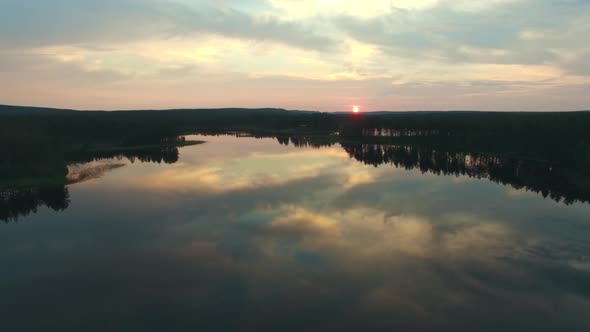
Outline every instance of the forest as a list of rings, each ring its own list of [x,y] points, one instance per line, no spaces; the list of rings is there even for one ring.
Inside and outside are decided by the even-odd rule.
[[[326,113],[310,111],[289,111],[281,109],[199,109],[112,111],[80,111],[10,106],[0,106],[0,140],[20,135],[52,137],[63,142],[73,139],[79,141],[105,139],[123,143],[144,142],[151,137],[177,136],[193,132],[216,131],[245,132],[267,134],[291,133],[324,134],[338,133],[343,137],[482,137],[489,138],[506,137],[537,138],[548,135],[561,139],[574,138],[590,139],[590,133],[587,129],[590,124],[590,111],[566,112],[473,112],[469,111],[431,112],[382,112],[353,114],[349,113]]]
[[[134,146],[158,145],[166,140],[195,133],[243,133],[256,136],[320,136],[325,141],[345,141],[373,143],[420,144],[426,143],[436,148],[483,152],[498,154],[516,154],[533,159],[549,160],[566,158],[568,162],[583,167],[589,167],[590,161],[590,111],[568,112],[425,112],[327,113],[304,111],[289,111],[281,109],[207,109],[115,111],[80,111],[10,106],[0,106],[0,150],[5,160],[15,153],[10,147],[18,143],[19,147],[28,146],[27,150],[55,154],[58,150],[64,153],[82,153],[86,151]]]
[[[187,134],[273,137],[278,144],[317,148],[339,144],[354,160],[373,166],[388,164],[397,167],[435,174],[483,178],[519,189],[525,189],[564,203],[590,202],[590,121],[590,112],[509,113],[479,112],[427,112],[351,114],[345,113],[327,113],[273,109],[244,109],[133,111],[82,111],[4,106],[0,106],[0,220],[9,221],[36,211],[37,207],[43,205],[59,210],[67,208],[69,201],[67,186],[101,175],[110,169],[96,168],[73,171],[72,166],[100,160],[124,158],[132,162],[176,163],[179,159],[179,147],[203,143],[184,139]]]

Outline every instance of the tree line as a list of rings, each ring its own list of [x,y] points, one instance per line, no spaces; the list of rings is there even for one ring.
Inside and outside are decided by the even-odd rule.
[[[133,111],[108,112],[63,110],[0,106],[0,213],[0,220],[6,220],[42,205],[60,209],[68,206],[67,183],[68,165],[103,159],[125,159],[142,162],[175,163],[179,157],[178,147],[189,144],[182,136],[192,134],[249,136],[259,138],[274,137],[279,144],[317,148],[339,144],[357,161],[374,165],[387,164],[439,174],[479,177],[540,193],[544,196],[569,203],[577,201],[589,202],[590,142],[590,112],[505,113],[493,112],[423,112],[356,114],[309,112],[274,109],[245,109]],[[60,200],[50,199],[47,193],[59,193]],[[26,187],[33,182],[43,185]]]

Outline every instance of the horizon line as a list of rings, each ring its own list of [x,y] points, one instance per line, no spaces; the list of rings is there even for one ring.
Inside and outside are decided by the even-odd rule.
[[[225,107],[203,108],[192,108],[188,107],[174,108],[147,108],[143,109],[139,108],[127,109],[92,109],[70,108],[63,108],[51,106],[12,105],[8,104],[0,104],[0,108],[6,107],[17,108],[27,108],[66,111],[85,112],[122,112],[145,111],[177,111],[220,110],[274,110],[294,112],[310,112],[323,113],[346,114],[353,112],[345,110],[339,111],[327,111],[300,109],[289,109],[278,107]],[[518,110],[497,110],[493,111],[462,109],[423,109],[419,110],[387,110],[361,111],[360,114],[387,113],[409,113],[431,112],[433,113],[458,112],[497,113],[560,113],[583,112],[589,112],[590,109],[566,110],[558,111]]]

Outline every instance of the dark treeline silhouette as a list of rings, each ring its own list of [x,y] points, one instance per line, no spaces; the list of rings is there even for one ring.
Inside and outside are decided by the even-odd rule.
[[[77,183],[100,177],[106,172],[124,166],[122,163],[90,164],[94,162],[104,160],[120,160],[125,158],[132,162],[145,162],[173,164],[177,162],[179,157],[179,147],[186,143],[184,137],[160,138],[159,145],[111,148],[102,150],[89,150],[82,146],[65,150],[61,144],[42,144],[38,145],[24,144],[18,141],[14,144],[0,144],[0,147],[4,146],[3,152],[0,156],[0,220],[5,222],[16,221],[21,217],[36,213],[39,207],[44,206],[57,211],[62,211],[68,208],[70,202],[69,193],[67,186]]]
[[[312,137],[308,136],[276,136],[275,139],[282,145],[287,146],[292,145],[296,147],[303,148],[307,147],[316,148],[328,147],[333,146],[337,142],[331,137],[320,137],[316,136]]]
[[[21,217],[27,216],[32,213],[37,213],[38,208],[43,205],[56,211],[62,211],[68,208],[70,202],[68,189],[62,185],[54,185],[52,186],[33,187],[23,188],[0,188],[0,220],[5,222],[16,221]]]
[[[41,194],[40,188],[65,188],[62,202],[67,202],[68,166],[105,159],[124,159],[143,162],[172,163],[178,161],[178,147],[195,143],[178,137],[190,134],[245,136],[259,138],[273,138],[283,145],[318,148],[339,143],[357,160],[374,165],[387,163],[434,173],[472,176],[527,189],[569,204],[576,201],[588,202],[588,175],[590,168],[590,112],[507,113],[495,112],[411,112],[355,114],[290,111],[278,109],[243,109],[128,111],[107,112],[48,109],[0,105],[0,190],[7,190],[0,203],[0,220],[7,220],[26,213],[14,211],[35,211],[36,206],[67,207],[67,204],[54,204]],[[87,172],[79,178],[92,178],[96,172]]]
[[[474,151],[496,154],[512,154],[524,157],[548,161],[559,160],[580,169],[590,168],[590,122],[590,112],[583,112],[466,112],[419,112],[365,115],[347,115],[348,120],[340,121],[340,136],[342,140],[349,140],[379,143],[414,144],[419,143],[436,144],[439,149],[451,150]]]
[[[477,136],[481,135],[490,136],[500,135],[507,136],[533,137],[542,133],[570,137],[590,137],[587,127],[590,122],[590,111],[572,112],[466,112],[414,112],[374,113],[350,115],[343,115],[340,121],[341,133],[345,135],[356,136],[381,136],[404,137],[429,136]]]
[[[302,148],[307,147],[317,148],[333,146],[337,141],[337,137],[330,135],[315,135],[311,136],[307,135],[285,135],[287,134],[279,135],[267,134],[256,131],[249,132],[241,131],[208,130],[206,131],[201,131],[194,133],[204,136],[233,136],[239,138],[247,137],[259,139],[270,138],[274,138],[282,145],[287,146],[291,145]]]
[[[468,176],[473,178],[484,179],[510,186],[516,189],[524,189],[566,204],[571,204],[575,202],[590,202],[590,174],[580,172],[563,163],[550,163],[508,156],[485,154],[473,152],[460,152],[438,151],[428,147],[375,144],[358,144],[348,143],[341,145],[351,158],[368,165],[378,166],[384,164],[389,164],[409,170],[417,169],[424,173],[430,173],[438,175]]]
[[[20,141],[31,144],[50,141],[67,149],[74,147],[95,145],[112,146],[125,146],[143,144],[159,144],[162,137],[174,137],[194,133],[225,133],[229,132],[268,136],[330,135],[337,132],[342,139],[433,139],[449,141],[451,145],[466,144],[465,149],[497,145],[504,152],[510,145],[512,152],[522,153],[535,149],[542,151],[547,144],[569,149],[572,160],[590,165],[590,117],[590,111],[572,112],[384,112],[360,114],[289,111],[278,109],[217,109],[140,111],[118,111],[114,112],[58,110],[10,106],[0,106],[0,141]]]
[[[333,115],[316,112],[293,112],[275,109],[265,109],[243,110],[235,109],[193,110],[139,111],[119,111],[115,112],[54,110],[8,106],[0,106],[0,141],[9,140],[22,140],[26,142],[42,141],[48,138],[55,144],[60,144],[67,147],[100,143],[104,145],[119,146],[153,143],[159,143],[159,138],[181,136],[188,133],[220,130],[225,131],[255,131],[273,133],[280,131],[329,132],[337,129],[336,119]]]
[[[377,140],[365,137],[350,138],[333,136],[277,135],[272,137],[282,145],[304,148],[308,147],[317,148],[334,146],[337,142],[354,159],[367,165],[379,166],[388,164],[408,170],[418,169],[423,173],[452,176],[465,176],[482,179],[511,186],[516,189],[524,189],[569,205],[578,202],[590,203],[590,168],[584,166],[584,162],[576,158],[576,149],[563,148],[557,143],[548,143],[539,148],[530,146],[531,142],[525,141],[510,143],[503,140],[488,142],[475,139],[467,143],[461,140],[435,139],[431,137],[395,139],[396,143],[391,143],[391,138]],[[238,137],[252,137],[263,138],[268,136],[243,133],[230,133]],[[214,135],[223,135],[221,132]]]
[[[235,132],[256,133],[260,135],[295,135],[308,134],[327,135],[338,132],[340,137],[355,138],[408,138],[435,137],[439,139],[453,139],[469,142],[473,140],[484,141],[509,140],[516,141],[539,141],[538,146],[551,141],[576,143],[580,154],[590,159],[590,111],[572,112],[385,112],[360,114],[289,111],[278,109],[216,109],[141,111],[118,111],[114,112],[58,110],[10,106],[0,106],[0,140],[20,140],[27,142],[49,139],[63,145],[87,145],[99,142],[104,145],[118,146],[155,143],[162,137],[172,137],[200,132]]]
[[[116,159],[120,160],[124,158],[129,160],[132,164],[136,161],[143,162],[174,164],[179,160],[179,150],[177,145],[161,145],[161,146],[116,150],[107,150],[103,151],[99,150],[95,151],[74,151],[66,154],[66,158],[70,163],[74,162],[81,163],[107,159]]]

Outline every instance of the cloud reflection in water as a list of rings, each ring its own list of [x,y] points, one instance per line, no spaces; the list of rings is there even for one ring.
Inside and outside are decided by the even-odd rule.
[[[510,330],[552,328],[583,331],[590,324],[585,315],[590,304],[589,233],[590,207],[583,204],[563,205],[536,195],[512,195],[506,188],[487,181],[461,178],[465,181],[386,166],[376,168],[353,161],[336,146],[323,149],[299,149],[283,147],[268,139],[206,138],[207,144],[183,149],[179,162],[173,165],[136,164],[122,168],[98,180],[70,187],[73,205],[61,215],[41,211],[30,219],[41,219],[27,227],[7,226],[0,235],[0,264],[13,268],[2,277],[0,308],[7,314],[6,326],[57,326],[99,330],[113,324],[130,329],[183,328],[254,331],[268,329],[295,330],[417,330],[431,328],[462,330]],[[94,327],[87,326],[88,319],[102,317]],[[35,315],[35,322],[23,320],[27,315]],[[53,279],[51,285],[35,281]],[[67,321],[60,312],[69,312]]]

